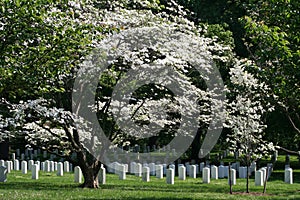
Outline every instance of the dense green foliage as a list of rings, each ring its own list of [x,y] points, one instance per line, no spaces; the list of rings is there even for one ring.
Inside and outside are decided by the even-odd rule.
[[[299,117],[300,107],[300,88],[299,84],[300,76],[300,53],[299,49],[300,33],[300,26],[299,11],[300,3],[297,1],[290,1],[282,0],[276,1],[270,0],[268,1],[257,1],[255,6],[249,6],[249,16],[245,17],[242,21],[245,25],[246,35],[250,40],[246,44],[249,50],[251,57],[256,63],[258,67],[257,71],[255,72],[260,79],[264,79],[267,84],[272,88],[272,92],[278,97],[274,101],[277,112],[270,115],[270,126],[269,128],[270,136],[279,134],[288,134],[289,142],[297,145],[289,146],[296,149],[299,148],[300,119]],[[284,128],[276,126],[277,123],[281,124]]]
[[[246,0],[232,1],[225,0],[219,1],[196,0],[182,1],[178,1],[187,8],[195,12],[194,20],[200,23],[207,23],[212,27],[224,27],[222,28],[213,29],[213,34],[219,37],[223,41],[228,41],[228,37],[234,39],[235,49],[235,53],[243,57],[247,57],[255,61],[258,69],[248,69],[252,72],[261,80],[267,83],[272,88],[272,94],[267,95],[275,94],[278,98],[270,99],[269,103],[276,106],[276,111],[267,114],[266,119],[268,127],[267,132],[267,138],[271,140],[276,144],[291,148],[295,150],[299,148],[300,119],[299,116],[299,98],[300,92],[299,79],[300,81],[299,58],[300,25],[299,18],[299,9],[300,5],[298,1],[282,0],[270,0],[264,1],[258,0],[250,1]],[[225,36],[225,30],[232,31],[232,37]]]
[[[1,76],[0,89],[0,97],[15,102],[22,100],[35,99],[41,97],[54,100],[58,107],[63,107],[70,110],[70,94],[72,90],[72,80],[78,64],[81,60],[92,48],[92,41],[97,37],[101,38],[101,33],[104,34],[109,30],[102,26],[95,26],[85,25],[81,22],[84,15],[80,15],[77,11],[83,12],[84,11],[73,6],[65,0],[57,1],[48,0],[42,1],[38,0],[20,1],[3,0],[0,4],[1,11],[0,15],[1,21],[0,37],[2,41],[0,45],[0,72]]]

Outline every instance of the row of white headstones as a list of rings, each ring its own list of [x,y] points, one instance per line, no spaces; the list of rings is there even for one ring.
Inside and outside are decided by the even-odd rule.
[[[39,171],[41,170],[47,172],[57,172],[57,176],[63,176],[64,172],[71,172],[73,167],[72,164],[67,161],[63,162],[56,162],[47,160],[43,162],[31,160],[27,161],[23,160],[20,164],[20,161],[16,159],[12,161],[8,161],[0,160],[0,167],[4,167],[5,168],[1,168],[0,173],[0,177],[1,182],[5,182],[6,180],[6,174],[10,173],[12,169],[13,170],[17,171],[21,170],[23,174],[27,174],[29,170],[32,174],[32,179],[39,179]],[[77,183],[81,183],[83,178],[82,173],[82,172],[79,166],[74,167],[74,181]]]
[[[202,179],[203,183],[210,183],[210,179],[217,179],[228,178],[228,182],[234,185],[236,184],[237,172],[238,171],[239,178],[247,178],[247,167],[239,167],[236,162],[232,165],[229,173],[229,166],[225,166],[221,165],[217,167],[213,165],[211,166],[204,167],[204,163],[200,163],[200,165],[179,164],[177,168],[178,170],[178,180],[185,180],[188,173],[190,178],[197,178],[197,174],[202,173]],[[174,184],[175,172],[175,165],[173,164],[169,165],[168,170],[166,164],[161,164],[149,163],[151,164],[144,163],[144,164],[132,162],[130,164],[130,171],[128,171],[128,164],[122,164],[115,162],[108,165],[108,172],[118,174],[120,180],[126,180],[126,173],[134,174],[139,177],[142,177],[142,180],[147,182],[150,181],[150,175],[155,177],[161,179],[166,175],[166,182],[169,184]],[[267,167],[264,167],[256,171],[256,163],[252,163],[249,169],[249,176],[253,171],[255,174],[255,186],[263,186],[265,180],[269,178],[272,168],[268,166],[270,168],[267,175]],[[293,184],[293,170],[288,167],[285,170],[285,178],[284,180],[286,183]],[[229,182],[229,174],[231,177]]]
[[[144,164],[133,162],[130,163],[130,171],[128,171],[128,164],[122,164],[115,162],[107,166],[108,172],[117,174],[120,180],[126,180],[126,173],[134,174],[139,177],[142,177],[142,181],[149,182],[150,180],[150,176],[156,176],[156,178],[161,179],[166,175],[166,180],[167,184],[174,184],[175,172],[175,164],[170,164],[168,170],[166,164],[144,163]],[[235,186],[236,180],[237,168],[236,163],[232,165],[230,171],[231,177],[229,181],[229,167],[221,165],[218,167],[213,165],[211,166],[204,167],[204,163],[200,163],[200,165],[178,164],[178,180],[185,180],[187,172],[190,178],[197,178],[197,174],[202,173],[202,179],[203,183],[210,183],[210,179],[228,178],[228,182]],[[23,174],[27,174],[27,170],[31,170],[32,174],[32,179],[39,179],[39,170],[42,170],[46,172],[52,172],[57,171],[57,176],[63,176],[63,172],[70,172],[73,168],[72,164],[67,161],[63,162],[56,162],[47,160],[44,162],[30,160],[21,162],[21,170]],[[250,166],[249,173],[255,172],[255,186],[263,186],[266,179],[271,175],[271,167],[267,176],[267,166],[257,170],[255,163]],[[4,166],[7,174],[12,170],[20,170],[20,165],[19,160],[16,159],[12,161],[8,161],[0,160],[0,166]],[[293,170],[288,167],[285,170],[284,182],[293,184]],[[82,172],[79,166],[74,167],[74,180],[77,184],[82,182]],[[102,164],[100,169],[98,178],[100,184],[106,184],[106,170]],[[239,178],[247,178],[247,168],[242,166],[243,167],[238,167],[238,172]],[[4,176],[4,172],[0,172],[0,177]],[[6,180],[6,177],[1,179]]]

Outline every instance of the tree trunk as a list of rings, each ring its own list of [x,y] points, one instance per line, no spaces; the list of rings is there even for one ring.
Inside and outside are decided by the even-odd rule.
[[[88,167],[90,168],[86,168],[82,170],[82,171],[84,178],[84,182],[82,186],[82,187],[89,188],[99,188],[98,177],[98,171],[92,167]]]
[[[246,188],[246,192],[249,193],[249,164],[247,161],[247,173],[246,171],[247,175],[247,179]]]
[[[231,163],[229,162],[228,170],[230,171],[228,171],[229,179],[230,193],[231,195],[232,193],[232,188],[231,175]]]
[[[267,167],[265,179],[264,184],[263,194],[264,193],[266,192],[267,178],[268,180],[269,167]]]

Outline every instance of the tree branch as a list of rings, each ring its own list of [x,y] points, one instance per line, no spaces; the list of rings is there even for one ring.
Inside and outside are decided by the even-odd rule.
[[[300,134],[300,130],[296,125],[290,115],[286,109],[286,115],[288,118],[290,122],[293,127],[298,133],[299,134]]]
[[[60,136],[56,134],[52,131],[51,130],[51,129],[44,126],[36,122],[33,123],[35,124],[47,131],[53,136],[58,138],[62,138]]]
[[[292,155],[296,155],[299,156],[299,152],[290,150],[283,147],[277,146],[275,146],[276,151],[277,150],[281,150]]]
[[[138,110],[143,106],[146,100],[144,98],[143,101],[134,112],[131,117],[131,119],[133,119]]]

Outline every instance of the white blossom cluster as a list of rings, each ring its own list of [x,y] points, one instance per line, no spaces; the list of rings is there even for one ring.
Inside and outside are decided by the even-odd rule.
[[[5,132],[1,131],[3,138],[19,135],[23,135],[30,146],[38,146],[47,150],[54,152],[55,148],[66,156],[73,150],[74,151],[82,150],[82,145],[84,145],[87,139],[90,146],[90,140],[92,137],[90,127],[86,121],[69,111],[66,111],[60,108],[51,107],[51,102],[41,99],[36,100],[29,100],[24,102],[22,101],[17,104],[10,104],[13,117],[3,120],[1,116],[0,117],[1,126],[13,128],[13,132]],[[83,135],[78,136],[77,129],[80,128],[81,132],[85,131]],[[78,138],[78,141],[77,141],[73,138]]]
[[[234,99],[228,99],[227,110],[228,113],[225,126],[232,130],[232,134],[227,138],[227,142],[229,142],[233,150],[238,151],[252,159],[257,159],[275,150],[274,149],[273,143],[264,141],[263,136],[266,126],[264,122],[264,114],[268,111],[272,111],[273,107],[264,104],[264,97],[265,93],[269,93],[269,89],[267,85],[258,81],[252,74],[247,71],[247,67],[255,66],[252,62],[248,60],[237,61],[237,64],[231,69],[230,73],[231,83],[233,84],[232,88],[229,92],[234,95]]]

